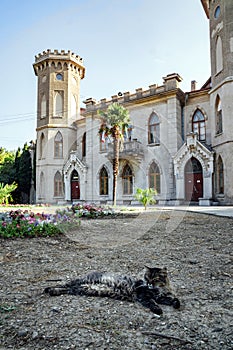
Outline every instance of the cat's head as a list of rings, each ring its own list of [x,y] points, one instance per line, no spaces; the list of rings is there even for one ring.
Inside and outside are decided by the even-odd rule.
[[[144,278],[147,283],[147,285],[153,287],[153,288],[158,287],[168,287],[169,285],[169,281],[168,277],[167,268],[166,267],[160,268],[151,268],[147,266],[145,266],[146,271],[145,272]]]

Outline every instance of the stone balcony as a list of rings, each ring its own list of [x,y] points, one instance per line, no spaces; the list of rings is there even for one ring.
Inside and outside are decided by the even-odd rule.
[[[123,149],[121,151],[120,149],[119,159],[122,160],[135,160],[139,162],[141,161],[144,155],[143,146],[138,140],[134,139],[131,141],[125,141],[123,145]],[[107,158],[111,160],[113,159],[113,145],[111,142],[108,146],[107,154]]]

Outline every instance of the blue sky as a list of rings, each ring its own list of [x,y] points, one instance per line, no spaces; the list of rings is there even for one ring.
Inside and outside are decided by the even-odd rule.
[[[182,76],[183,80],[181,87],[184,91],[190,91],[190,80],[196,80],[199,88],[210,77],[208,21],[199,0],[70,0],[42,0],[38,1],[24,0],[1,0],[0,7],[1,18],[0,25],[0,43],[1,47],[0,64],[0,74],[1,78],[0,91],[0,147],[12,150],[35,138],[36,115],[37,82],[32,66],[36,54],[48,49],[70,50],[83,57],[86,70],[86,76],[81,82],[81,100],[92,97],[98,100],[102,98],[109,98],[118,92],[133,91],[138,87],[146,88],[153,83],[162,84],[162,77],[170,73],[177,72]]]

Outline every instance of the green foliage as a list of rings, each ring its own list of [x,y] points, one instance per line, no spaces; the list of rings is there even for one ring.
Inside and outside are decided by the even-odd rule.
[[[0,148],[0,182],[5,184],[10,183],[12,183],[15,179],[15,170],[14,166],[15,158],[15,152],[8,151],[3,148]]]
[[[98,113],[101,117],[102,121],[102,123],[99,130],[99,133],[105,132],[106,135],[110,135],[115,138],[115,130],[117,126],[119,128],[121,133],[123,133],[128,126],[130,122],[130,119],[128,110],[121,105],[117,103],[112,103],[108,108],[106,112],[102,111],[98,111]]]
[[[112,103],[108,108],[106,112],[100,111],[99,112],[99,113],[104,120],[111,126],[117,125],[120,126],[125,123],[129,123],[130,122],[129,113],[127,109],[126,109],[121,105],[117,103]]]
[[[146,210],[148,205],[151,204],[155,204],[156,202],[155,198],[154,197],[157,193],[154,189],[150,188],[145,189],[137,188],[136,192],[135,197],[140,203],[144,205],[144,209]]]
[[[19,185],[18,186],[15,191],[11,193],[14,203],[28,203],[30,195],[32,175],[32,164],[31,155],[29,150],[29,146],[25,143],[22,152],[19,147],[18,150],[13,152],[5,150],[4,148],[0,148],[0,183],[6,184],[10,184],[14,182]]]
[[[0,204],[9,204],[9,202],[13,201],[12,194],[13,191],[17,188],[17,184],[16,183],[8,184],[4,185],[4,183],[0,183]]]
[[[27,203],[29,199],[31,186],[32,172],[32,165],[31,156],[29,150],[29,146],[25,143],[22,153],[20,157],[19,166],[19,176],[18,178],[19,190],[21,193],[21,202],[23,203]]]

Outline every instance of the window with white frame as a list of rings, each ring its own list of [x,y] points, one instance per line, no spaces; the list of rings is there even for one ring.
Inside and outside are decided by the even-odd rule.
[[[156,113],[153,112],[150,117],[149,119],[148,126],[148,144],[159,144],[160,142],[160,123],[159,118]]]
[[[160,193],[160,171],[158,165],[154,162],[150,165],[149,172],[149,188],[155,189],[157,193]]]
[[[202,112],[198,109],[197,109],[194,114],[192,120],[192,131],[195,133],[197,133],[197,136],[198,140],[204,142],[206,139],[206,133],[205,118]]]
[[[61,132],[58,131],[56,135],[55,134],[54,143],[54,158],[62,158],[63,156],[63,138]]]
[[[58,171],[57,171],[54,177],[54,197],[59,197],[63,196],[63,185],[62,176],[60,172]]]

